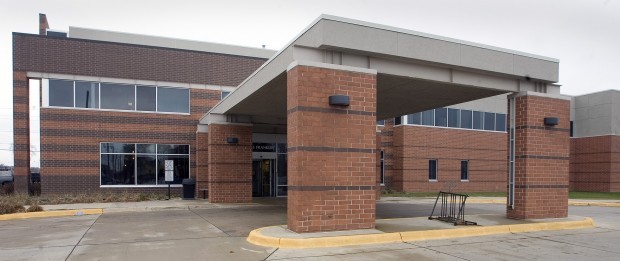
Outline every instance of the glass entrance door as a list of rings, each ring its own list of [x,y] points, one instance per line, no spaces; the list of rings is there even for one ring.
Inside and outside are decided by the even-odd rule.
[[[275,184],[274,179],[275,179],[274,170],[274,160],[270,159],[263,159],[259,160],[253,160],[252,183],[252,193],[254,197],[268,197],[275,196],[274,186],[271,184]]]

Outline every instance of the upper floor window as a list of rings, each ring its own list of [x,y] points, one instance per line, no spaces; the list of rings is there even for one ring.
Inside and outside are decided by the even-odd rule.
[[[82,81],[75,81],[52,79],[48,79],[48,105],[56,107],[85,108],[117,110],[132,111],[143,111],[173,113],[190,113],[190,90],[186,88],[156,86],[134,85],[114,83],[105,83]]]
[[[444,127],[482,130],[506,132],[506,114],[457,109],[453,108],[438,108],[436,109],[410,114],[405,116],[405,124],[422,125]]]

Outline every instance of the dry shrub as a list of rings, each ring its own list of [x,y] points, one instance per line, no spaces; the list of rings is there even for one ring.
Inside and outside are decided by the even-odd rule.
[[[36,202],[35,202],[26,209],[26,212],[39,212],[43,211],[43,207],[42,207]]]
[[[4,195],[10,195],[14,193],[14,183],[12,182],[9,183],[1,184],[2,188],[0,192],[0,193]]]
[[[41,183],[37,182],[35,183],[31,183],[29,188],[30,192],[30,195],[36,196],[40,196],[41,194]]]
[[[12,196],[6,196],[4,197],[0,197],[0,214],[8,214],[21,212],[25,212],[25,210],[22,204]]]

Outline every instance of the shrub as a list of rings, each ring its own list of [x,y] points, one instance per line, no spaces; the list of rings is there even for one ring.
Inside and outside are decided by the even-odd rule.
[[[36,202],[35,202],[26,209],[26,212],[39,212],[43,211],[43,207],[42,207]]]
[[[10,199],[12,197],[7,197],[5,198],[0,199],[0,214],[8,214],[21,212],[25,212],[24,206]]]
[[[15,183],[12,182],[8,183],[2,184],[2,190],[0,192],[1,194],[6,195],[10,195],[14,193],[14,184]]]
[[[41,194],[41,183],[37,182],[30,184],[29,190],[30,194],[31,195],[36,196],[40,196]]]

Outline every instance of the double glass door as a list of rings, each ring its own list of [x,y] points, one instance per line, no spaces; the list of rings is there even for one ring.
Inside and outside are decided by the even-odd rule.
[[[286,196],[287,194],[286,160],[286,155],[282,153],[278,159],[267,159],[253,160],[252,175],[252,195],[255,197],[267,197]]]

